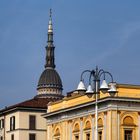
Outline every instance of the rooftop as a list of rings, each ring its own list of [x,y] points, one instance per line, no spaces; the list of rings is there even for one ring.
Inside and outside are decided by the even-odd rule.
[[[49,101],[50,102],[56,101],[57,100],[53,99],[48,98],[50,99],[46,98],[33,98],[28,100],[27,100],[20,103],[18,103],[14,105],[7,107],[3,108],[5,109],[0,110],[0,114],[6,113],[16,109],[22,108],[23,110],[23,108],[26,109],[41,109],[39,110],[44,109],[46,110],[48,106]]]

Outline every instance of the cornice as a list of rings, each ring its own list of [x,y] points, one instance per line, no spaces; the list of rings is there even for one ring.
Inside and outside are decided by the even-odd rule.
[[[6,109],[5,110],[0,112],[0,116],[8,114],[12,112],[22,111],[31,112],[31,111],[34,112],[46,112],[47,109],[37,108],[23,107],[14,107],[16,108]]]
[[[136,85],[128,84],[121,84],[117,83],[117,88],[127,88],[136,89],[140,89],[140,85]]]
[[[42,116],[45,118],[47,118],[55,115],[64,113],[70,111],[76,110],[77,109],[81,109],[88,106],[95,105],[95,101],[90,101],[90,102],[78,105],[71,107],[66,108],[59,110],[43,114]],[[100,105],[101,103],[114,101],[125,102],[135,102],[140,103],[140,99],[136,98],[132,98],[120,97],[106,97],[98,100],[98,104]]]

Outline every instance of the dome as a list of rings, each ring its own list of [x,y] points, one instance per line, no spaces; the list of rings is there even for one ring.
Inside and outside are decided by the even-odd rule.
[[[40,77],[38,84],[38,89],[47,87],[61,89],[62,90],[63,89],[62,86],[62,82],[59,75],[55,69],[51,68],[48,68],[44,70]]]
[[[46,49],[46,56],[45,69],[42,73],[39,79],[37,87],[37,97],[40,98],[49,98],[62,99],[63,97],[62,92],[63,88],[61,79],[59,75],[55,69],[55,51],[54,53],[55,48],[53,42],[53,30],[52,25],[51,10],[50,12],[50,16],[48,28],[48,37],[47,46],[45,47]]]

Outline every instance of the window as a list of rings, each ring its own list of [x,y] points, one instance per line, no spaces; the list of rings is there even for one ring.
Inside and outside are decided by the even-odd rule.
[[[58,138],[54,139],[57,140],[61,140]]]
[[[0,136],[0,140],[3,140],[3,138],[4,137]]]
[[[54,132],[54,140],[60,140],[60,130],[61,129],[57,128],[56,129]]]
[[[60,140],[60,137],[58,136],[53,138],[55,139],[53,140]]]
[[[79,135],[76,135],[75,138],[75,140],[79,140]]]
[[[102,140],[102,131],[98,132],[98,139],[101,140]]]
[[[32,115],[30,115],[29,118],[29,129],[31,130],[35,130],[36,128],[36,116]]]
[[[73,134],[73,139],[75,140],[79,140],[80,127],[79,123],[77,123],[74,125]]]
[[[36,134],[29,134],[29,140],[36,140]]]
[[[124,140],[132,140],[132,130],[125,130],[125,135],[124,138],[125,136]]]
[[[0,122],[0,129],[4,128],[4,119],[1,119]]]
[[[132,140],[135,135],[136,135],[135,131],[132,130],[136,128],[136,123],[135,125],[133,116],[130,116],[128,115],[124,117],[126,118],[123,119],[123,124],[122,124],[124,128],[124,140]]]
[[[88,132],[86,135],[86,140],[90,140],[90,134]]]
[[[11,116],[13,117],[10,117],[10,130],[15,130],[15,116]]]
[[[11,135],[11,140],[14,140],[14,134]]]

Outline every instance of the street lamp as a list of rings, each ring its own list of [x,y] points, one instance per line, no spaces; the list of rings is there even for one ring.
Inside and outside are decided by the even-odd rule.
[[[109,96],[114,96],[117,91],[116,88],[116,84],[113,80],[113,78],[112,74],[108,72],[103,70],[104,69],[98,69],[98,68],[97,66],[95,70],[86,70],[81,73],[80,83],[78,84],[77,91],[85,91],[87,96],[90,97],[92,97],[95,93],[95,133],[96,131],[95,136],[95,140],[98,140],[98,94],[100,94],[100,91],[105,94],[105,93],[109,93],[111,95]],[[88,73],[90,74],[89,79],[89,86],[88,84],[87,90],[84,84],[83,74],[86,74],[84,73]],[[105,81],[107,75],[110,76],[111,80],[112,81],[108,84],[107,85],[106,79]],[[100,81],[103,76],[103,80],[101,84],[100,86]]]

